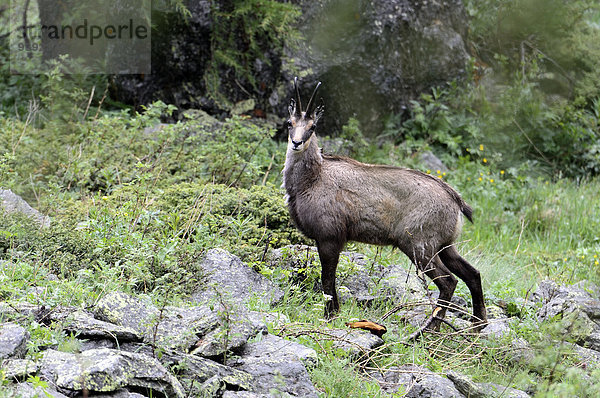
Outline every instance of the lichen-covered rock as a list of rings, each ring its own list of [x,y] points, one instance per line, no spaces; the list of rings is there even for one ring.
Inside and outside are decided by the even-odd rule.
[[[0,189],[0,208],[9,214],[20,213],[30,218],[36,222],[42,227],[49,227],[51,222],[50,218],[42,214],[38,211],[30,206],[27,202],[18,195],[14,194],[11,190]]]
[[[504,387],[493,383],[475,383],[468,377],[452,371],[451,371],[446,375],[454,384],[459,391],[467,397],[472,398],[494,398],[500,396],[510,398],[530,398],[529,394],[523,391],[508,387]]]
[[[106,321],[121,326],[133,329],[143,337],[144,341],[168,348],[187,350],[192,347],[198,339],[217,327],[219,323],[218,314],[206,306],[199,306],[187,308],[167,307],[160,309],[150,303],[145,302],[139,299],[121,292],[113,292],[102,298],[96,305],[97,316]]]
[[[39,365],[38,363],[28,359],[7,359],[0,362],[2,371],[4,372],[4,375],[8,380],[19,379],[17,380],[26,379],[28,375],[36,373],[39,369]]]
[[[141,354],[109,349],[87,350],[80,354],[66,353],[53,350],[44,351],[40,366],[40,374],[54,385],[61,391],[70,394],[86,389],[95,392],[112,392],[126,387],[151,389],[171,397],[184,397],[184,392],[182,386],[160,363],[157,359]]]
[[[273,335],[262,335],[261,340],[249,343],[243,347],[238,356],[228,361],[228,365],[249,373],[254,377],[250,393],[246,395],[229,394],[224,396],[238,397],[260,397],[264,394],[279,396],[285,396],[314,398],[318,396],[307,371],[305,363],[313,364],[316,359],[316,353],[312,350],[297,343],[286,340]]]
[[[0,326],[0,361],[7,358],[22,358],[25,356],[27,349],[27,342],[29,339],[29,334],[26,329],[21,326],[14,323],[2,323]]]
[[[233,302],[241,308],[251,299],[256,299],[267,304],[273,304],[279,302],[283,297],[283,291],[277,286],[245,264],[238,257],[220,249],[212,249],[207,252],[200,265],[206,274],[205,283],[199,290],[192,294],[192,300],[202,304],[216,304]]]

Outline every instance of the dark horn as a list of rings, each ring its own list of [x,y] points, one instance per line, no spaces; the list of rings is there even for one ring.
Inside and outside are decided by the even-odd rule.
[[[311,109],[310,109],[314,98],[317,91],[321,84],[321,82],[319,81],[316,86],[313,92],[306,109],[306,115],[310,115]]]
[[[296,109],[296,112],[297,116],[301,116],[302,108],[301,100],[298,85],[298,79],[296,76],[294,79],[294,84],[296,95],[296,99],[297,105],[295,109]]]

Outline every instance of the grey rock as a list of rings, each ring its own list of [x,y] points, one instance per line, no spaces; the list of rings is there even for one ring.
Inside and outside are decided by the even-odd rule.
[[[381,274],[381,282],[389,294],[395,302],[400,302],[424,300],[428,297],[428,293],[424,287],[423,281],[416,276],[407,272],[403,267],[397,264],[392,264],[383,268]]]
[[[512,388],[506,387],[491,383],[475,383],[468,377],[452,371],[451,371],[446,375],[454,384],[459,391],[467,397],[474,398],[494,398],[500,396],[510,398],[527,398],[530,396],[526,392]]]
[[[2,371],[3,371],[5,376],[8,380],[19,379],[26,379],[28,375],[35,374],[39,369],[39,365],[38,363],[28,359],[7,359],[0,362]]]
[[[130,327],[122,326],[99,320],[94,318],[92,314],[79,310],[67,316],[62,325],[65,330],[70,332],[77,333],[78,338],[100,339],[111,340],[120,342],[133,341],[141,341],[142,337],[136,330]],[[55,317],[53,320],[57,320]]]
[[[587,369],[596,369],[600,367],[600,352],[590,349],[574,344],[572,344],[571,347],[575,356],[578,360],[578,366]]]
[[[351,357],[356,358],[360,358],[364,356],[368,356],[371,351],[383,345],[384,343],[383,339],[367,331],[355,329],[344,330],[340,329],[336,330],[327,330],[326,333],[334,337],[333,348],[346,352]]]
[[[591,319],[600,319],[600,300],[597,294],[592,292],[597,291],[598,287],[586,281],[582,281],[571,286],[567,286],[559,285],[555,282],[550,280],[541,281],[533,297],[534,301],[541,302],[542,306],[538,313],[538,318],[543,321],[556,316],[560,314],[564,316],[578,309],[582,310]]]
[[[202,304],[226,302],[233,302],[242,308],[250,299],[255,298],[267,304],[273,304],[279,302],[283,297],[283,291],[277,286],[245,264],[238,257],[220,249],[212,249],[207,252],[200,265],[206,275],[206,282],[202,289],[192,293],[192,300]]]
[[[14,323],[4,323],[0,325],[0,361],[9,358],[23,358],[27,351],[27,343],[30,336],[26,329],[21,326]]]
[[[421,153],[420,158],[421,163],[428,169],[434,173],[438,171],[442,172],[448,172],[449,170],[441,160],[430,151],[426,151]]]
[[[302,282],[306,277],[303,270],[309,269],[320,266],[319,258],[316,247],[312,246],[296,244],[298,245],[290,245],[275,249],[270,251],[267,266],[271,268],[279,268],[291,271],[290,279],[295,282]]]
[[[228,361],[228,365],[249,373],[255,378],[250,391],[260,395],[246,395],[250,397],[261,396],[266,393],[270,396],[275,393],[283,396],[312,397],[316,398],[318,395],[311,381],[304,363],[314,363],[317,353],[299,344],[269,334],[262,336],[261,340],[249,343],[239,352],[239,356]],[[227,396],[238,396],[231,394]]]
[[[216,381],[227,389],[236,390],[247,390],[251,388],[253,377],[249,373],[216,362],[208,359],[197,356],[169,350],[163,352],[160,360],[166,367],[179,369],[179,378],[193,397],[197,387],[196,383],[211,385]]]
[[[6,302],[0,302],[0,320],[7,318],[11,318],[19,314],[27,316],[34,315],[40,306],[24,302],[11,302],[10,304]]]
[[[246,391],[225,391],[223,395],[223,398],[270,398],[273,396],[269,394],[264,394]]]
[[[276,312],[247,311],[246,315],[247,319],[252,322],[261,326],[261,330],[267,330],[267,324],[275,328],[279,328],[286,324],[290,322],[288,317],[284,314]]]
[[[564,332],[576,337],[580,344],[600,352],[600,301],[597,297],[598,287],[586,281],[582,281],[572,286],[558,285],[555,281],[547,280],[540,283],[532,299],[542,304],[537,314],[540,321],[546,321],[558,317],[563,319]]]
[[[172,349],[186,352],[190,351],[195,355],[210,357],[216,357],[230,350],[235,350],[244,345],[248,339],[265,330],[267,326],[258,318],[263,319],[256,313],[249,312],[234,305],[230,306],[225,303],[219,308],[211,309],[206,305],[184,308],[169,306],[160,309],[139,299],[120,292],[115,292],[107,295],[97,303],[96,312],[98,317],[108,322],[134,330],[143,337],[143,342],[155,344],[163,349]]]
[[[141,341],[142,337],[136,330],[100,320],[95,318],[93,314],[75,307],[60,306],[52,307],[46,307],[42,305],[36,305],[25,302],[17,302],[6,308],[8,314],[21,314],[27,316],[31,316],[43,322],[53,322],[59,324],[66,331],[75,334],[78,338],[82,340],[82,347],[84,350],[94,348],[115,348],[120,343],[131,341]],[[5,307],[0,306],[0,313],[4,313]]]
[[[459,392],[451,381],[444,377],[430,371],[424,367],[412,365],[404,365],[399,367],[393,367],[387,370],[382,374],[374,371],[369,375],[379,382],[383,390],[392,394],[399,392],[405,394],[401,396],[409,398],[463,398],[463,394]]]
[[[227,315],[221,313],[219,325],[198,338],[195,343],[191,354],[207,357],[216,357],[230,350],[234,351],[245,345],[248,340],[261,332],[266,332],[266,326],[261,322],[254,322],[250,315],[242,311],[237,311]]]
[[[61,391],[69,393],[77,392],[85,389],[95,392],[113,392],[125,387],[152,389],[168,396],[183,397],[184,393],[182,386],[156,359],[145,355],[108,349],[98,349],[96,350],[89,350],[79,354],[68,353],[51,350],[44,351],[40,366],[40,374]]]
[[[512,333],[509,324],[509,318],[501,318],[499,319],[488,319],[488,325],[480,331],[480,335],[489,339],[490,338],[497,340],[508,336]]]
[[[305,346],[296,342],[289,340],[270,334],[264,334],[256,341],[245,346],[240,353],[241,356],[248,357],[273,357],[280,356],[299,360],[309,367],[317,365],[317,355],[314,349]]]
[[[9,391],[7,397],[12,398],[67,398],[67,396],[61,393],[50,387],[46,388],[39,386],[35,387],[32,383],[24,382],[8,388]]]
[[[532,363],[535,356],[535,352],[527,340],[519,337],[510,341],[510,346],[506,353],[508,357],[509,362],[522,365]]]
[[[42,227],[49,227],[51,222],[50,218],[44,215],[32,207],[23,199],[18,195],[14,194],[11,190],[0,189],[0,206],[6,213],[11,214],[20,213],[30,218],[36,222]]]

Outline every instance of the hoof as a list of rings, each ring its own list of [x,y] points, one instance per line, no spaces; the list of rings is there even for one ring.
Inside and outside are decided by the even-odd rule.
[[[472,318],[471,321],[471,327],[473,331],[478,333],[488,325],[488,323],[487,319],[481,320]]]

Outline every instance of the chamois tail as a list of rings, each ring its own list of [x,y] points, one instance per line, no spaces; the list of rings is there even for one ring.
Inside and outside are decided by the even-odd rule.
[[[473,212],[472,207],[462,200],[461,199],[460,208],[461,211],[467,219],[472,223],[473,223],[472,214]]]

